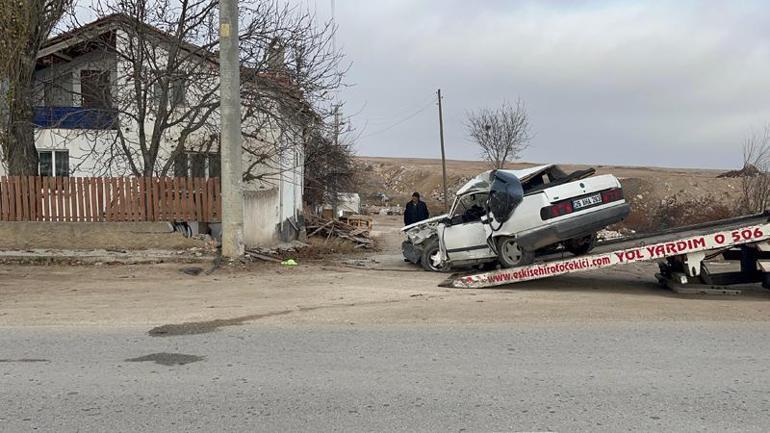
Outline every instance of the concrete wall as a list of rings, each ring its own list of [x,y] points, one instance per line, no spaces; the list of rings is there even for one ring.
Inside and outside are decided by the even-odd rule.
[[[243,204],[244,220],[244,242],[247,247],[265,246],[273,244],[279,240],[279,234],[277,228],[279,222],[280,206],[280,197],[278,188],[258,191],[243,191],[244,200]]]
[[[135,223],[125,222],[107,223],[39,222],[0,222],[0,249],[25,249],[36,248],[59,249],[111,249],[132,250],[155,249],[181,249],[204,246],[202,241],[183,237],[182,233],[174,232],[168,223]]]

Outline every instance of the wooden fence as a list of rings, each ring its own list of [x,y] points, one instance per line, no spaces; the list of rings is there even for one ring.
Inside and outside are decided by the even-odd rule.
[[[115,177],[64,177],[2,176],[0,180],[0,221],[110,222],[131,221],[182,221],[221,222],[221,207],[220,182],[218,178],[195,178]]]

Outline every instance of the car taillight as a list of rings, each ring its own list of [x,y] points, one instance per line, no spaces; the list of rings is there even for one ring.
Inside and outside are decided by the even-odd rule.
[[[602,192],[602,202],[605,203],[622,200],[623,198],[623,192],[621,188],[614,188]]]
[[[573,206],[570,200],[564,202],[558,203],[551,206],[545,207],[541,209],[541,218],[544,220],[557,217],[568,214],[573,212]]]

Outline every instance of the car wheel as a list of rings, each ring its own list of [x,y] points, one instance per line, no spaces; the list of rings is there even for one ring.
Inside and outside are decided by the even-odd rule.
[[[585,254],[589,252],[594,248],[597,238],[596,233],[595,233],[579,238],[571,239],[564,242],[564,245],[567,250],[568,251],[576,256]]]
[[[501,236],[496,239],[496,243],[499,262],[504,267],[516,267],[531,264],[534,260],[534,252],[521,248],[520,246],[514,237]]]
[[[422,253],[420,261],[421,266],[427,271],[440,272],[446,271],[448,267],[445,263],[441,263],[441,258],[438,239],[434,237],[434,238],[427,241]]]

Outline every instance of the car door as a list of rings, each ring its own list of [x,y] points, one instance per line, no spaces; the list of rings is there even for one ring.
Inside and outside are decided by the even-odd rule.
[[[483,207],[487,195],[486,191],[478,193],[469,193],[458,199],[451,213],[452,217],[452,223],[443,225],[443,229],[439,231],[443,252],[449,261],[456,262],[492,257],[494,253],[487,244],[487,236],[485,227],[478,214],[474,218],[469,218],[468,210],[475,205]]]
[[[487,244],[487,236],[485,228],[481,221],[469,222],[445,226],[442,232],[442,245],[447,258],[451,262],[456,262],[486,258],[496,256]]]

